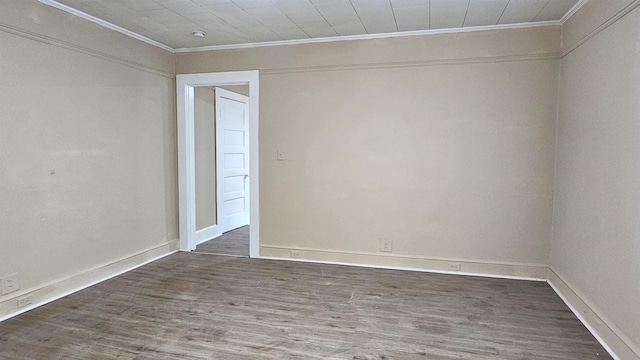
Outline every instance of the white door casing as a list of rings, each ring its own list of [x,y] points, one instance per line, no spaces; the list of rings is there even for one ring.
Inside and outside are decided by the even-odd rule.
[[[194,87],[210,87],[236,85],[249,85],[249,133],[248,137],[249,151],[249,167],[248,178],[249,198],[248,205],[250,217],[250,257],[259,257],[259,227],[260,223],[259,210],[259,166],[258,157],[259,153],[258,134],[259,74],[258,70],[214,73],[184,74],[176,75],[178,139],[178,174],[179,196],[179,246],[181,251],[190,251],[195,249],[197,241],[196,230],[195,205],[194,104]]]
[[[250,165],[249,146],[249,112],[248,97],[220,88],[215,88],[216,126],[216,151],[217,195],[218,228],[223,233],[249,224],[250,212],[249,169]]]

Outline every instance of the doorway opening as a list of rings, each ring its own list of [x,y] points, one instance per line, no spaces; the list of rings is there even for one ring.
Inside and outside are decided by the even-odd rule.
[[[202,243],[198,244],[193,252],[207,254],[240,257],[249,257],[250,241],[250,230],[248,225],[247,225],[224,233],[220,236]]]
[[[249,257],[250,219],[249,213],[250,201],[248,178],[250,164],[249,149],[249,114],[248,107],[249,93],[248,84],[222,87],[195,87],[194,98],[195,174],[196,208],[196,248],[194,252],[219,255]],[[213,229],[215,234],[203,230],[207,228]]]
[[[242,255],[253,257],[259,256],[259,234],[258,113],[258,71],[242,71],[238,72],[207,73],[176,75],[177,88],[180,228],[180,251],[194,251],[199,244],[208,253],[219,253],[237,256],[240,249],[247,248]],[[234,241],[239,242],[235,248],[228,248]],[[208,242],[219,247],[204,246]]]

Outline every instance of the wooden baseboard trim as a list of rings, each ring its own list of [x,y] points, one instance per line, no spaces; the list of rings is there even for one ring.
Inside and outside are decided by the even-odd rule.
[[[546,281],[571,310],[614,359],[635,360],[640,360],[640,351],[638,347],[592,305],[583,295],[567,282],[553,269],[545,265],[489,262],[480,262],[471,260],[455,259],[432,258],[387,254],[380,255],[372,253],[365,253],[299,248],[290,248],[278,246],[262,245],[259,258],[268,259],[377,268],[429,272],[499,278],[540,281]],[[461,271],[453,271],[448,269],[451,262],[460,263]],[[299,257],[292,257],[292,251]]]
[[[548,282],[558,295],[578,318],[614,359],[618,360],[622,359],[629,360],[640,360],[640,349],[628,338],[608,319],[604,316],[576,289],[552,268],[550,268]]]
[[[456,259],[449,259],[369,254],[308,249],[262,246],[260,258],[268,259],[390,269],[512,279],[540,281],[547,281],[557,294],[614,359],[640,360],[640,349],[603,315],[578,291],[553,269],[542,265],[467,261]],[[58,279],[36,287],[17,292],[0,303],[0,322],[96,284],[132,270],[178,251],[178,241],[172,241],[111,262],[74,275]],[[31,294],[34,299],[34,304],[18,309],[16,300]],[[452,262],[460,264],[460,271],[448,269]],[[298,258],[291,258],[291,250],[305,256]]]
[[[277,246],[262,245],[260,249],[260,258],[308,262],[365,267],[417,271],[499,278],[540,281],[547,281],[548,266],[540,264],[527,264],[511,263],[489,262],[460,259],[435,258],[401,255],[366,253],[329,250],[324,250],[301,248],[289,248]],[[291,251],[298,252],[301,257],[291,257]],[[452,270],[452,266],[459,266],[459,270]]]
[[[137,253],[126,257],[117,259],[113,261],[70,276],[62,277],[41,285],[13,293],[7,298],[0,302],[0,322],[61,298],[101,282],[117,276],[154,261],[178,251],[178,242],[175,240]],[[23,308],[18,308],[16,300],[29,295],[33,296],[33,304]]]

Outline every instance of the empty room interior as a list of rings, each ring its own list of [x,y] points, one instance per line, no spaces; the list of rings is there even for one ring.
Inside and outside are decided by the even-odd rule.
[[[640,15],[637,0],[0,0],[0,359],[640,359]]]

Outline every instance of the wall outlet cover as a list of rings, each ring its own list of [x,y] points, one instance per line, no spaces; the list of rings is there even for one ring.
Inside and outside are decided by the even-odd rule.
[[[380,251],[383,252],[392,252],[393,244],[393,240],[383,238],[381,239],[380,240]]]
[[[17,299],[17,307],[19,308],[23,308],[29,305],[33,304],[34,300],[33,294],[29,294],[29,295]]]
[[[17,273],[16,273],[4,277],[0,279],[1,285],[1,291],[2,295],[5,295],[16,291],[20,289],[19,279]]]

